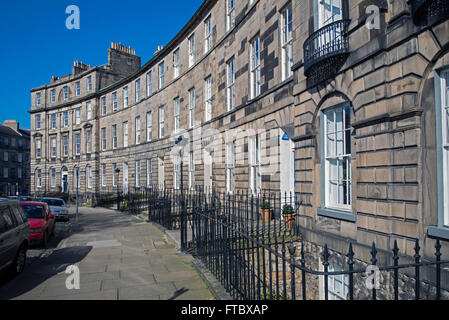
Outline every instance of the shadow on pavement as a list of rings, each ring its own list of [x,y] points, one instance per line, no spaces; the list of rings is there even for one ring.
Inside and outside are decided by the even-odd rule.
[[[12,278],[9,272],[6,272],[2,275],[0,275],[0,299],[3,300],[11,299],[25,294],[34,289],[49,279],[63,272],[60,282],[64,283],[67,276],[65,273],[67,267],[82,261],[89,253],[93,248],[90,246],[79,246],[77,247],[73,247],[54,250],[52,254],[45,258],[42,258],[27,267],[22,274]]]

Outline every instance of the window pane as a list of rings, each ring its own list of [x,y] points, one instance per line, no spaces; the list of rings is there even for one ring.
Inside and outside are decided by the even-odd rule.
[[[335,157],[336,155],[336,146],[335,139],[336,135],[334,134],[328,134],[327,137],[327,152],[326,157]]]
[[[334,124],[335,120],[335,116],[333,111],[331,111],[326,113],[326,127],[327,133],[333,133],[335,130]]]

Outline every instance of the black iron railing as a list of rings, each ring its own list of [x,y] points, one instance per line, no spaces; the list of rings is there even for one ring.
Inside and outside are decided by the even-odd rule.
[[[369,256],[359,260],[353,248],[353,244],[349,242],[347,253],[330,250],[328,246],[305,241],[302,237],[298,218],[301,214],[301,204],[294,194],[267,193],[256,196],[245,193],[226,194],[201,190],[161,190],[152,188],[131,190],[128,194],[118,196],[121,208],[135,214],[148,213],[149,220],[170,229],[180,229],[182,250],[190,253],[200,260],[217,278],[234,299],[268,300],[323,299],[407,299],[447,299],[449,295],[448,271],[444,267],[449,265],[449,260],[442,260],[440,240],[435,241],[434,257],[423,258],[419,242],[415,242],[414,253],[410,256],[400,252],[396,240],[391,251],[378,250],[374,242],[367,250]]]
[[[449,18],[449,0],[409,0],[411,7],[412,14],[415,24],[423,26],[426,25],[433,25],[444,20]]]
[[[314,67],[331,58],[337,56],[349,54],[349,40],[347,34],[347,29],[351,20],[344,19],[326,25],[312,34],[304,43],[304,71],[306,76],[312,73]]]

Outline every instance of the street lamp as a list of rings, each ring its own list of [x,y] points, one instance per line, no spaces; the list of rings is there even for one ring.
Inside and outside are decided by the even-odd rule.
[[[121,210],[120,209],[120,197],[118,180],[119,180],[120,169],[118,167],[115,169],[116,177],[117,194],[117,211]]]
[[[183,185],[183,150],[186,143],[186,142],[187,141],[183,140],[183,136],[179,136],[177,140],[175,141],[175,145],[179,145],[181,149],[180,148],[181,162],[181,179],[180,183],[181,193],[181,251],[184,251],[186,242],[187,242],[186,231],[186,221],[185,203]]]

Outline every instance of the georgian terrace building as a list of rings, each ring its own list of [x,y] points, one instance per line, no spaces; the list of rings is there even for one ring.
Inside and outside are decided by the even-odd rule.
[[[436,238],[449,240],[448,102],[449,98],[449,3],[442,0],[410,0],[369,1],[351,0],[257,1],[207,0],[172,41],[142,67],[132,49],[114,44],[110,47],[108,65],[95,68],[83,67],[69,76],[32,91],[32,191],[51,190],[75,191],[74,174],[79,171],[80,193],[87,193],[113,187],[124,189],[155,185],[180,188],[180,157],[184,159],[184,181],[191,187],[211,188],[232,193],[240,191],[257,194],[261,191],[294,192],[300,206],[299,226],[308,250],[316,259],[314,268],[319,268],[321,247],[327,243],[331,252],[331,267],[338,270],[344,266],[348,243],[353,243],[360,261],[370,261],[370,245],[375,241],[379,251],[379,263],[391,261],[393,242],[397,242],[401,253],[412,257],[415,238],[421,241],[423,259],[432,258]],[[89,75],[96,84],[87,92]],[[185,144],[175,144],[179,136]],[[346,287],[347,278],[338,279]],[[333,292],[334,297],[341,297],[342,292]],[[317,290],[316,297],[322,295],[322,290]],[[442,255],[449,253],[445,246]]]

